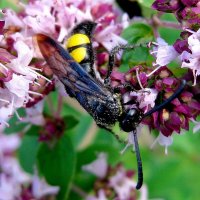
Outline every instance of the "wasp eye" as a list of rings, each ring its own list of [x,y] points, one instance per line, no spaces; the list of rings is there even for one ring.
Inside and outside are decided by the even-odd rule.
[[[121,116],[119,121],[121,129],[126,132],[130,132],[134,130],[136,128],[138,124],[141,120],[142,116],[140,111],[136,109],[131,109],[126,112],[121,115],[123,116]]]

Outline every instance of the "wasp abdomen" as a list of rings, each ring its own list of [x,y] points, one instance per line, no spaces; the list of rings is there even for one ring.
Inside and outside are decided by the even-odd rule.
[[[94,61],[94,54],[92,44],[91,42],[92,32],[96,24],[90,21],[84,21],[75,27],[71,35],[68,39],[67,42],[66,47],[70,54],[76,62],[78,62],[84,69],[86,71],[94,77],[95,75],[93,67]]]
[[[88,48],[89,48],[91,44],[90,40],[88,36],[84,34],[78,34],[80,33],[76,34],[75,34],[70,37],[67,42],[67,48],[70,54],[74,59],[77,63],[85,62],[89,59],[89,55]]]

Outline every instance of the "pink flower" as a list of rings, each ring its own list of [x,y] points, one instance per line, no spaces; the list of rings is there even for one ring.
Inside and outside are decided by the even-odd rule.
[[[142,108],[146,108],[146,112],[149,108],[153,108],[155,105],[155,101],[157,97],[158,91],[155,89],[147,88],[145,88],[137,92],[131,92],[130,95],[132,96],[136,96],[137,98],[137,102],[139,102],[139,108],[144,109]]]
[[[5,9],[1,11],[4,16],[5,25],[4,26],[5,29],[9,28],[10,26],[14,26],[22,28],[24,27],[24,23],[22,21],[13,10],[7,9]]]
[[[200,52],[200,46],[199,48],[200,42],[200,28],[197,32],[193,32],[193,34],[192,35],[188,37],[188,47],[191,51],[191,53],[186,52],[188,53],[183,52],[182,55],[183,62],[181,67],[183,67],[190,68],[193,72],[194,80],[194,84],[192,85],[196,85],[196,80],[198,75],[199,77],[200,73],[200,58],[199,60]],[[184,58],[183,56],[184,54]]]
[[[14,97],[19,98],[21,98],[21,104],[17,105],[17,107],[22,107],[20,106],[24,105],[22,104],[28,100],[29,93],[28,95],[29,88],[29,84],[33,82],[29,80],[24,77],[26,76],[13,74],[13,78],[8,82],[5,83],[6,88],[15,96],[12,97],[16,98]]]
[[[25,11],[27,15],[23,20],[23,21],[29,29],[31,29],[33,33],[32,34],[40,33],[49,34],[54,34],[55,32],[55,18],[51,13],[51,7],[52,5],[45,4],[40,1],[35,1],[34,4],[29,4],[25,6]]]
[[[39,102],[35,105],[29,108],[26,108],[26,117],[21,120],[24,122],[30,122],[32,124],[43,126],[45,124],[45,120],[43,115],[43,111],[44,101],[41,101]]]
[[[16,150],[19,147],[20,143],[20,138],[17,134],[9,135],[5,135],[0,133],[0,155],[3,155],[5,153],[9,153]]]
[[[168,45],[164,40],[165,39],[159,38],[157,38],[157,46],[155,47],[155,51],[152,53],[155,53],[156,59],[156,64],[160,66],[164,66],[168,64],[173,60],[179,55],[176,50],[175,50],[173,46]]]
[[[97,41],[103,45],[108,51],[111,51],[115,46],[120,45],[127,44],[127,41],[121,37],[119,36],[115,33],[116,31],[116,25],[109,24],[111,25],[108,26],[103,30],[97,34],[96,33],[96,37],[95,37]]]
[[[83,170],[91,173],[95,175],[100,178],[104,178],[106,174],[108,169],[107,158],[105,153],[100,153],[99,155],[98,153],[98,158],[96,160],[91,163],[87,165],[84,165],[82,168]]]
[[[38,175],[36,170],[35,169],[35,173],[33,177],[32,178],[32,193],[33,197],[37,198],[35,199],[40,199],[48,195],[56,195],[59,191],[59,187],[55,186],[51,186],[47,184],[45,180],[40,178]]]
[[[134,172],[130,170],[128,171],[124,169],[122,165],[117,165],[114,167],[109,166],[106,159],[106,154],[102,153],[98,156],[99,158],[90,164],[83,167],[83,169],[96,175],[100,178],[96,180],[94,189],[96,194],[97,195],[89,195],[85,198],[88,200],[106,200],[115,197],[114,199],[118,200],[125,199],[135,199],[136,197],[135,186],[136,188],[136,182],[132,180],[132,176],[134,175]],[[147,189],[143,184],[143,186],[140,191],[140,200],[147,200]],[[101,169],[103,168],[104,170]]]
[[[164,136],[161,132],[155,140],[151,147],[153,148],[153,147],[156,143],[157,142],[161,145],[165,147],[165,154],[168,154],[168,146],[169,146],[173,143],[173,139],[172,136],[167,136],[169,137]]]
[[[12,178],[6,176],[6,174],[1,173],[0,176],[0,184],[1,182],[0,188],[1,200],[11,200],[16,199],[20,196],[21,190],[20,185],[16,184],[12,179]]]
[[[199,133],[200,131],[200,122],[198,121],[194,121],[193,119],[193,122],[195,125],[193,129],[193,133]]]
[[[120,169],[119,169],[115,175],[110,178],[109,183],[109,184],[115,191],[116,192],[119,199],[129,199],[129,198],[131,195],[131,191],[135,189],[136,185],[136,183],[132,180],[126,176],[126,173],[124,169],[122,168]]]
[[[4,158],[4,162],[1,163],[1,167],[3,172],[4,173],[10,176],[11,178],[12,176],[13,181],[15,181],[17,185],[18,184],[21,185],[19,184],[29,183],[31,179],[30,175],[26,173],[23,171],[22,170],[17,159],[13,157],[5,156]]]
[[[1,109],[0,116],[0,123],[4,124],[8,126],[9,126],[7,122],[6,122],[13,113],[14,112],[13,105],[14,102],[12,98],[11,97],[11,93],[10,95],[9,90],[5,89],[1,89],[0,92],[0,97],[1,95],[0,102],[0,111]]]
[[[27,78],[31,80],[33,80],[38,77],[37,76],[34,72],[30,67],[29,65],[33,57],[33,50],[29,48],[27,44],[24,42],[20,40],[21,41],[17,41],[14,43],[14,47],[17,52],[17,58],[11,60],[10,63],[7,64],[7,66],[17,73],[19,73],[23,75],[26,75]]]

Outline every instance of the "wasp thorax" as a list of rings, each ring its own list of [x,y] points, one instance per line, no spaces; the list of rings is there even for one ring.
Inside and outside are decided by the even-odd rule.
[[[135,108],[132,108],[128,110],[121,115],[119,121],[120,126],[122,130],[126,132],[130,132],[134,130],[138,125],[140,122],[142,118],[143,114],[139,109]]]

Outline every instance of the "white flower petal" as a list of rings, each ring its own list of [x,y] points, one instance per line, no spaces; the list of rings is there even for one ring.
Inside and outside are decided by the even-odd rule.
[[[110,186],[113,187],[113,188],[117,194],[119,199],[129,199],[130,197],[131,191],[135,189],[137,183],[127,177],[125,172],[123,168],[119,169],[116,174],[110,178],[109,183]]]
[[[32,193],[35,198],[39,199],[46,196],[47,195],[54,195],[58,193],[59,191],[59,187],[55,186],[52,186],[48,185],[44,179],[40,179],[40,178],[37,173],[37,171],[36,171],[33,177],[32,188]]]
[[[20,137],[16,134],[8,135],[0,134],[0,152],[1,152],[0,154],[3,153],[11,152],[16,150],[19,147],[20,143]]]
[[[94,161],[91,163],[87,165],[84,165],[82,168],[82,169],[95,175],[100,178],[104,178],[107,172],[108,166],[107,161],[107,157],[105,153],[100,153],[99,155],[98,153],[98,158]]]

